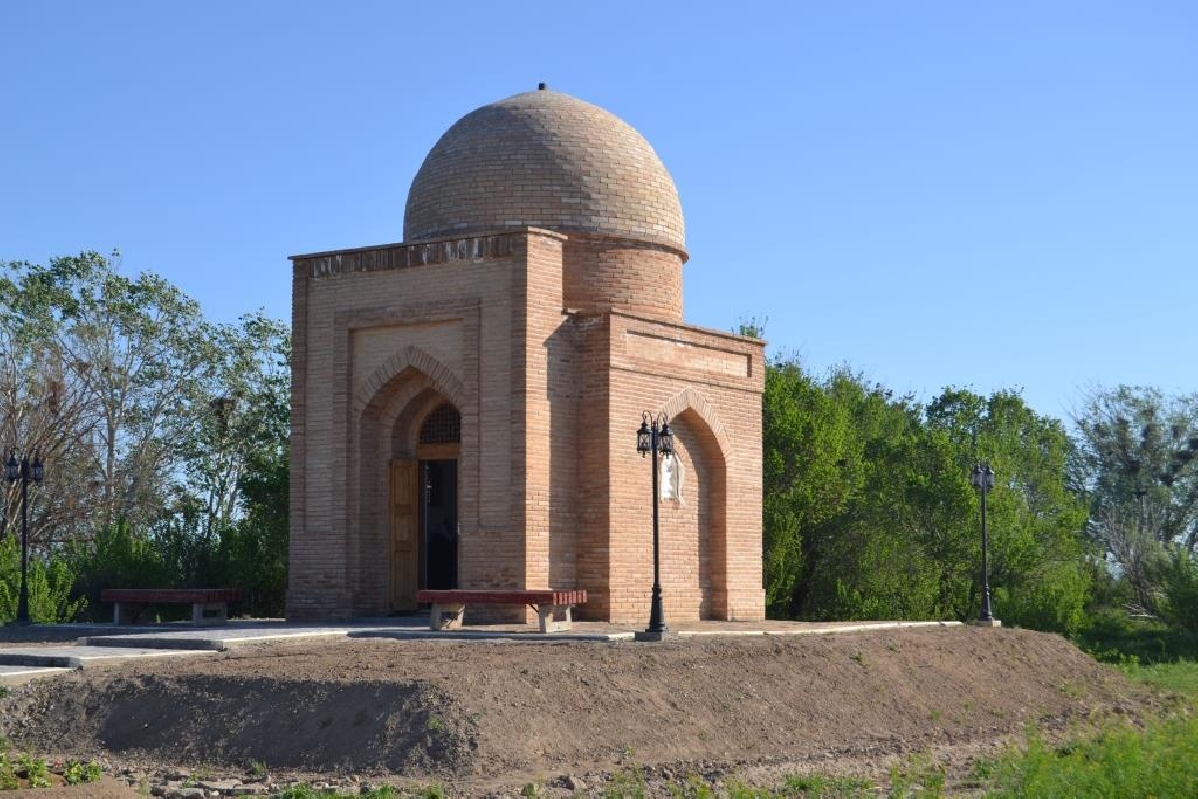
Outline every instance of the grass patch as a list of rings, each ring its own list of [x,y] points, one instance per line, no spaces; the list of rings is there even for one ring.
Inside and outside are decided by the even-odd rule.
[[[1192,710],[1198,703],[1198,662],[1184,661],[1141,665],[1134,659],[1121,667],[1131,678],[1180,696],[1183,706],[1173,716],[1147,719],[1142,729],[1128,720],[1112,719],[1093,736],[1050,747],[1034,730],[1028,734],[1026,751],[1009,752],[994,762],[987,762],[981,774],[989,796],[1006,797],[1045,796],[1198,796],[1198,717]]]
[[[1152,724],[1143,732],[1127,723],[1113,726],[1092,739],[1055,747],[1048,746],[1036,733],[1030,733],[1026,751],[1001,758],[995,767],[995,774],[986,794],[997,797],[1058,796],[1193,796],[1198,789],[1198,718],[1177,717]]]
[[[1169,663],[1185,660],[1198,661],[1198,632],[1171,627],[1158,620],[1129,618],[1126,613],[1115,609],[1107,609],[1092,616],[1087,626],[1073,638],[1074,643],[1100,661],[1120,665]]]
[[[1157,689],[1182,695],[1192,703],[1198,704],[1198,661],[1181,661],[1173,663],[1160,663],[1148,665],[1134,664],[1125,665],[1121,669],[1131,678],[1146,683]]]

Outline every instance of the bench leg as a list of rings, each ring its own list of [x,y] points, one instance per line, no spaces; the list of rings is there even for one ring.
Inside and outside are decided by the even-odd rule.
[[[114,602],[114,612],[113,621],[114,625],[131,624],[135,623],[137,612],[135,603],[126,603]]]
[[[430,630],[453,630],[462,628],[465,607],[464,603],[449,603],[441,604],[433,603],[430,612]]]
[[[572,605],[542,605],[537,608],[540,633],[545,633],[572,630]],[[561,614],[561,619],[554,618]]]
[[[224,624],[228,618],[228,608],[227,603],[223,602],[205,603],[200,602],[198,603],[193,603],[193,613],[192,622],[197,625],[208,624]],[[216,611],[215,615],[209,616],[205,615],[205,611]]]

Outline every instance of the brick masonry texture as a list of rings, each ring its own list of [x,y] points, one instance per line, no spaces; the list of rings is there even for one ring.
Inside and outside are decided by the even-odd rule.
[[[673,184],[643,139],[606,112],[555,92],[533,92],[479,110],[494,135],[514,137],[506,169],[558,188],[557,198],[573,196],[574,181],[546,171],[539,148],[546,148],[580,168],[646,173],[635,190],[611,182],[594,226],[571,230],[560,216],[550,230],[516,223],[532,205],[485,182],[492,173],[465,165],[472,151],[448,146],[461,139],[452,128],[434,150],[413,187],[407,221],[410,235],[416,208],[420,241],[297,256],[293,260],[293,380],[291,534],[288,618],[333,620],[408,609],[402,570],[407,516],[398,512],[391,470],[430,457],[458,460],[458,585],[465,588],[581,588],[589,593],[578,617],[635,623],[647,620],[652,576],[649,463],[635,452],[635,434],[643,409],[671,416],[684,479],[682,499],[663,501],[661,512],[663,586],[668,620],[764,618],[761,561],[761,396],[764,378],[763,342],[682,323],[682,221]],[[445,401],[461,413],[461,442],[432,456],[418,441],[422,421]],[[461,161],[445,166],[448,176],[423,175],[442,144]],[[472,619],[530,617],[523,610],[470,609]],[[471,174],[484,183],[479,209],[470,204]],[[437,212],[478,231],[458,233],[459,223],[435,222]],[[585,143],[585,157],[571,151],[575,139]],[[418,210],[440,197],[443,209]]]
[[[404,238],[409,241],[501,229],[547,228],[564,232],[595,232],[662,243],[683,251],[685,247],[684,223],[676,186],[652,147],[634,128],[605,110],[563,93],[544,90],[523,93],[477,109],[459,120],[435,144],[412,182],[405,211]]]

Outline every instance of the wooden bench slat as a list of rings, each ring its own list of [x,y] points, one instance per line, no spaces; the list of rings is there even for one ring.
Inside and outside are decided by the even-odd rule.
[[[100,600],[106,602],[185,604],[231,602],[240,601],[243,592],[238,588],[221,588],[219,589],[101,589]]]
[[[586,590],[576,590],[534,589],[530,590],[510,589],[425,589],[417,591],[416,598],[418,602],[439,603],[484,604],[508,604],[563,605],[584,604],[586,600]]]
[[[564,631],[572,629],[572,609],[574,605],[586,603],[586,590],[530,589],[424,589],[416,592],[416,601],[433,604],[430,615],[430,628],[434,630],[452,630],[461,628],[466,606],[471,604],[536,605],[538,613],[538,627],[541,633]]]

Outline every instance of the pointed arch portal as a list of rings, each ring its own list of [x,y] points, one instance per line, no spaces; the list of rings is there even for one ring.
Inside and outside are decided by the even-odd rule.
[[[453,397],[461,395],[461,385],[450,372],[418,348],[409,347],[389,359],[368,380],[356,399],[360,409],[358,471],[360,476],[359,519],[359,570],[363,592],[375,596],[372,604],[395,613],[416,610],[415,594],[421,588],[450,588],[458,585],[459,491],[462,415]]]

